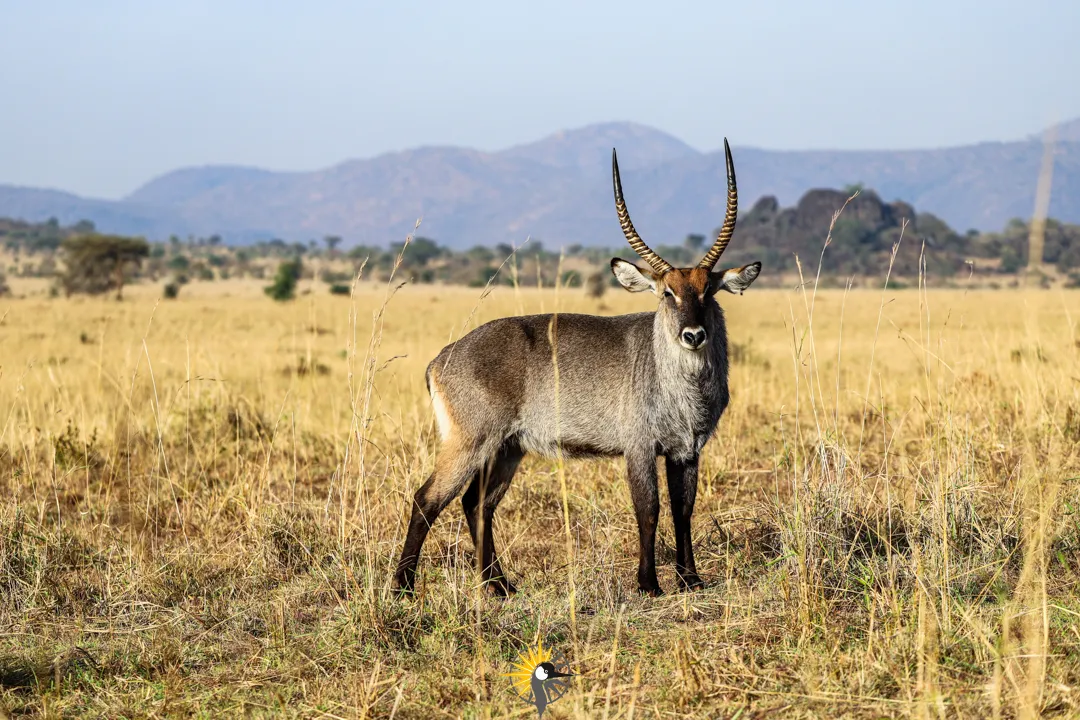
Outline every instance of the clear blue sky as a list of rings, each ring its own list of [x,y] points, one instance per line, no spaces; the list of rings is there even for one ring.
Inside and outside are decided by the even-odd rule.
[[[561,2],[360,2],[248,0],[0,0],[0,182],[59,188],[99,197],[120,197],[152,177],[180,166],[225,163],[300,171],[420,145],[451,144],[494,150],[539,138],[556,130],[610,120],[632,120],[667,131],[702,150],[717,149],[725,134],[740,144],[771,148],[913,148],[1021,138],[1054,121],[1080,117],[1080,1],[910,0],[903,2]]]

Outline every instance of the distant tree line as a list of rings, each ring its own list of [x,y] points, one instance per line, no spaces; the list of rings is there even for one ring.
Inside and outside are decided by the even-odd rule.
[[[871,190],[860,189],[834,224],[825,253],[824,272],[834,276],[880,276],[893,261],[893,274],[898,277],[915,277],[921,270],[930,276],[947,277],[958,274],[1009,275],[1028,267],[1029,224],[1022,219],[1011,220],[1003,231],[986,233],[971,229],[961,234],[931,213],[917,213],[908,203],[899,202],[885,203]],[[816,190],[806,193],[794,208],[781,208],[774,197],[761,198],[749,211],[742,212],[728,254],[735,263],[757,258],[775,270],[794,270],[796,253],[806,269],[808,264],[815,269],[833,215],[853,193],[828,190]],[[1076,283],[1080,281],[1080,226],[1047,221],[1042,261]],[[895,259],[891,259],[892,248],[900,243]]]
[[[357,279],[386,281],[391,275],[417,283],[455,284],[479,287],[492,283],[512,285],[582,287],[596,297],[615,282],[607,267],[612,256],[635,260],[635,254],[625,245],[611,249],[576,243],[556,251],[533,239],[517,247],[507,243],[456,251],[422,235],[383,247],[362,245],[346,248],[340,235],[300,243],[275,239],[244,246],[228,246],[219,234],[158,242],[99,233],[89,220],[63,227],[55,218],[36,224],[0,218],[0,247],[5,255],[0,270],[0,295],[8,291],[11,277],[51,278],[56,294],[114,294],[120,298],[127,282],[163,282],[164,297],[177,297],[186,283],[234,279],[264,280],[267,295],[280,301],[293,298],[302,279],[320,281],[334,294],[348,294]],[[827,279],[880,277],[893,262],[893,277],[900,282],[921,272],[940,278],[977,275],[988,281],[1005,280],[1028,267],[1028,222],[1014,218],[1001,232],[956,231],[931,213],[918,213],[906,202],[885,203],[871,190],[855,187],[843,190],[812,190],[795,207],[781,208],[775,198],[765,197],[743,212],[724,260],[731,265],[761,259],[774,279],[797,272],[796,256],[805,274],[815,274],[833,214],[858,190],[832,227],[822,273]],[[1067,286],[1080,286],[1080,226],[1051,220],[1046,223],[1042,262],[1063,277]],[[676,266],[696,264],[715,234],[696,232],[674,242],[650,239],[655,249]]]

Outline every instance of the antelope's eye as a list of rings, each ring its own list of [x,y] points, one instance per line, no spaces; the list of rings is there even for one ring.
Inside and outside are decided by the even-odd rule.
[[[664,292],[664,296],[674,298],[675,296],[672,290],[668,288],[665,288]]]

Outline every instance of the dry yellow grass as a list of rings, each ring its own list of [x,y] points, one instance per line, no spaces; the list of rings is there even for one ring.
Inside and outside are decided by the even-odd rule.
[[[27,285],[0,306],[0,710],[48,716],[531,717],[502,674],[536,634],[565,653],[580,677],[544,717],[757,717],[775,709],[784,717],[1023,717],[1080,715],[1080,478],[1080,293],[1057,291],[751,291],[724,299],[733,349],[732,402],[705,454],[693,531],[706,590],[675,594],[670,514],[663,510],[658,561],[666,597],[652,600],[635,595],[636,530],[620,461],[570,461],[563,469],[571,530],[567,541],[558,463],[527,459],[495,519],[503,564],[522,592],[506,602],[479,593],[459,504],[449,507],[424,548],[417,599],[397,599],[387,589],[412,493],[433,466],[434,429],[422,371],[442,345],[487,319],[525,311],[627,312],[651,308],[650,299],[613,290],[599,303],[573,290],[497,289],[481,301],[481,290],[406,286],[396,293],[361,282],[353,298],[330,297],[322,286],[286,305],[272,303],[254,283],[187,285],[178,301],[157,301],[158,287],[132,286],[123,301],[46,298]]]

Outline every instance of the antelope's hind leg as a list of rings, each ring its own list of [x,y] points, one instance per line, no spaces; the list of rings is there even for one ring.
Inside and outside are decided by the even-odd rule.
[[[392,588],[409,594],[414,590],[415,573],[420,553],[429,531],[439,515],[479,470],[486,455],[481,447],[471,444],[464,447],[459,443],[444,442],[439,454],[435,470],[414,495],[411,516],[403,549],[392,582]]]
[[[515,594],[516,589],[507,578],[498,559],[493,538],[493,519],[495,511],[510,485],[513,477],[524,454],[515,441],[509,441],[501,447],[489,466],[483,468],[475,474],[472,481],[462,498],[462,505],[476,552],[477,563],[481,574],[481,579],[490,594],[503,597]]]

